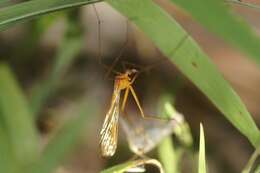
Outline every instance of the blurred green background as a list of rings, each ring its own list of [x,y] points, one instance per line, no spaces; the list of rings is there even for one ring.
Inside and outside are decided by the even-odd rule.
[[[0,151],[0,172],[9,173],[25,172],[50,173],[87,173],[98,172],[129,160],[134,154],[129,148],[124,130],[119,126],[119,139],[117,153],[110,159],[101,158],[99,146],[99,132],[110,103],[113,90],[114,77],[113,72],[106,76],[108,70],[102,66],[101,62],[117,71],[123,72],[122,62],[129,62],[142,71],[148,69],[139,75],[133,86],[147,115],[167,115],[167,103],[184,116],[185,132],[174,129],[175,134],[160,142],[158,147],[146,155],[161,162],[166,172],[206,172],[204,167],[211,173],[220,172],[229,173],[246,172],[258,166],[257,162],[252,166],[258,155],[259,133],[257,126],[260,121],[260,110],[258,104],[260,100],[259,84],[260,78],[259,64],[260,50],[260,42],[258,36],[260,29],[260,13],[258,0],[235,1],[198,0],[200,1],[158,0],[151,1],[145,0],[109,0],[105,2],[94,3],[86,0],[58,0],[54,2],[49,0],[12,1],[0,0]],[[137,106],[131,96],[127,104],[126,113],[138,114]],[[202,165],[204,161],[203,134],[200,141],[200,121],[204,125],[207,166]],[[193,142],[186,143],[181,140],[186,135],[191,135]],[[147,172],[159,172],[154,166],[147,166]],[[198,153],[200,149],[200,155],[200,169],[198,169]],[[118,56],[119,60],[112,66]],[[169,100],[164,100],[166,95]]]

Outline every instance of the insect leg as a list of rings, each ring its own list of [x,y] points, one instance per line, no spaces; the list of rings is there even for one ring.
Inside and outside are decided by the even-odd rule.
[[[132,86],[129,86],[129,88],[132,94],[137,105],[142,117],[145,119],[154,119],[166,121],[171,121],[169,120],[173,121],[172,120],[176,121],[176,123],[178,123],[175,119],[171,119],[163,118],[156,116],[151,116],[145,115],[139,101],[137,96]]]
[[[125,91],[125,92],[122,105],[121,110],[123,113],[125,108],[127,97],[128,99],[129,89],[128,87]]]
[[[130,82],[130,85],[132,85],[138,76],[140,74],[138,73],[137,72]]]
[[[139,73],[148,72],[153,68],[159,65],[160,64],[167,62],[167,60],[168,60],[170,59],[167,58],[159,60],[144,68],[140,71],[139,72]],[[188,32],[187,34],[185,34],[181,40],[180,40],[176,46],[177,47],[174,47],[170,54],[172,56],[174,55],[176,51],[180,48],[189,37],[189,36]]]
[[[137,96],[132,86],[131,85],[127,88],[129,88],[131,92],[138,107],[138,108],[140,111],[142,117],[145,118],[145,116],[142,108],[139,101]]]

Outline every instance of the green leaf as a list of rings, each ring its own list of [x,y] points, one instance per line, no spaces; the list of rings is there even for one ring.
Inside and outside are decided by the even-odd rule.
[[[260,173],[260,165],[257,165],[257,166],[254,173]]]
[[[164,139],[161,143],[158,148],[159,157],[164,167],[166,173],[178,173],[179,171],[180,156],[181,156],[180,150],[176,150],[174,147],[171,137],[167,137],[169,138]]]
[[[28,106],[27,101],[17,83],[12,73],[7,65],[0,63],[0,117],[1,121],[5,131],[9,139],[12,150],[18,162],[26,165],[34,161],[38,154],[38,141],[37,134],[29,107]]]
[[[204,133],[203,126],[204,125],[200,124],[200,139],[199,154],[198,170],[198,173],[204,173],[208,172],[206,170],[206,165],[205,150],[205,138]]]
[[[0,30],[2,30],[6,29],[19,21],[24,21],[33,18],[37,16],[56,11],[73,7],[82,6],[80,5],[95,3],[95,2],[99,2],[102,0],[54,0],[33,0],[29,1],[13,5],[7,7],[2,9],[0,9]]]
[[[0,160],[0,172],[7,173],[13,173],[16,168],[18,167],[16,162],[11,151],[10,144],[7,135],[4,130],[0,126],[0,151],[1,155]]]
[[[80,113],[79,116],[75,117],[71,120],[66,123],[53,138],[44,150],[41,157],[35,166],[32,168],[31,173],[49,173],[54,171],[59,165],[66,155],[70,153],[75,145],[79,141],[80,133],[83,128],[87,123],[88,117],[90,117],[90,115],[95,115],[97,114],[96,110],[98,110],[95,105],[93,101],[91,102],[90,100],[86,101],[86,98],[84,104],[79,106]],[[86,103],[91,103],[91,105],[87,105]]]
[[[260,148],[256,149],[248,161],[248,162],[242,172],[243,173],[250,173],[253,167],[255,162],[259,155],[259,149]]]
[[[237,94],[223,78],[214,65],[203,51],[199,47],[193,39],[189,37],[186,40],[187,34],[174,19],[170,16],[157,5],[149,0],[107,0],[107,2],[120,12],[126,16],[142,30],[154,43],[179,69],[183,74],[197,86],[226,117],[239,131],[249,139],[252,144],[256,147],[258,143],[259,132],[257,127],[249,113]]]
[[[130,161],[120,164],[117,165],[102,171],[100,172],[103,173],[117,173],[130,172],[129,169],[136,168],[143,169],[145,164],[149,164],[154,166],[157,167],[160,172],[164,172],[160,162],[154,159],[145,158],[147,159],[142,158],[141,159]],[[135,172],[137,172],[136,170]]]
[[[163,109],[161,112],[164,116],[164,113],[166,117],[171,119],[175,119],[178,121],[178,125],[175,128],[174,133],[179,141],[184,145],[187,147],[192,147],[193,143],[192,135],[190,129],[188,122],[184,119],[184,116],[175,109],[170,100],[171,99],[166,99],[169,97],[165,97],[164,100],[163,105]]]
[[[130,168],[134,166],[135,164],[136,166],[136,162],[134,161],[130,161],[125,163],[119,164],[117,165],[102,171],[100,172],[103,173],[122,173],[126,171]]]
[[[192,141],[192,137],[188,123],[184,119],[183,115],[178,112],[177,111],[172,104],[173,102],[172,97],[174,96],[167,95],[163,95],[165,96],[161,96],[160,101],[158,105],[158,114],[159,114],[168,119],[174,119],[179,123],[177,123],[175,128],[174,129],[174,133],[176,136],[181,145],[177,147],[175,147],[175,143],[171,136],[168,137],[161,142],[158,148],[158,152],[160,160],[165,168],[165,172],[168,173],[172,173],[172,172],[176,173],[180,172],[180,163],[185,149],[182,145],[186,147],[191,147],[193,142]]]
[[[227,7],[228,7],[226,1],[222,0],[193,0],[189,1],[179,0],[170,0],[191,14],[195,19],[206,27],[211,31],[215,33],[233,45],[237,47],[253,57],[259,64],[260,62],[260,40],[247,23],[245,23],[242,19],[232,15],[230,11]]]

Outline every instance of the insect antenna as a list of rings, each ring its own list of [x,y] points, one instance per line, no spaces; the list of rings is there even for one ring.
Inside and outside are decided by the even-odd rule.
[[[164,63],[167,62],[168,59],[166,58],[164,59],[162,59],[155,62],[151,64],[139,71],[139,74],[144,72],[148,72],[152,69],[159,65]],[[189,36],[188,32],[187,34],[185,34],[183,38],[179,41],[175,48],[174,48],[170,54],[172,54],[172,56],[174,56],[176,52],[184,43],[189,37]]]
[[[119,60],[122,56],[128,44],[129,37],[128,39],[129,31],[128,27],[129,23],[128,22],[130,21],[126,20],[126,36],[125,41],[120,49],[119,53],[116,57],[112,64],[108,70],[106,74],[106,77],[108,77],[108,76],[111,72],[112,70],[116,65]]]
[[[101,34],[102,32],[101,27],[102,21],[98,11],[95,5],[96,4],[93,4],[93,8],[96,16],[97,17],[98,25],[98,60],[100,65],[107,70],[107,71],[104,77],[107,79],[111,72],[113,72],[115,74],[121,74],[121,73],[114,70],[114,68],[119,60],[122,56],[124,52],[127,47],[128,43],[129,27],[128,29],[129,22],[130,21],[126,20],[126,26],[125,37],[126,37],[124,42],[117,55],[111,65],[109,65],[105,64],[102,60],[102,51]]]
[[[137,75],[141,75],[139,74],[144,73],[150,72],[150,70],[161,64],[166,63],[164,62],[170,61],[166,58],[165,58],[163,59],[162,59],[152,63],[145,67],[140,66],[142,65],[137,65],[137,64],[125,61],[122,61],[122,65],[124,70],[125,70],[129,68],[137,68],[138,70]],[[178,43],[175,48],[171,51],[172,56],[174,56],[174,55],[176,52],[184,43],[189,37],[189,34],[188,33],[183,36],[183,37]]]

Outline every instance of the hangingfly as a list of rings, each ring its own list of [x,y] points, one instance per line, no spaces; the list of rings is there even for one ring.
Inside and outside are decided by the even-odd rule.
[[[121,108],[121,110],[123,113],[129,91],[129,89],[134,97],[134,98],[137,103],[138,107],[140,106],[139,102],[134,91],[132,87],[132,85],[135,80],[137,76],[137,70],[133,69],[129,70],[126,70],[126,72],[121,74],[121,73],[116,76],[114,84],[114,89],[111,102],[111,105],[105,117],[105,118],[100,134],[101,137],[100,140],[101,153],[103,157],[109,157],[113,156],[115,152],[117,147],[118,129],[118,125],[120,101],[120,94],[122,90],[126,90],[125,91],[123,102]]]

